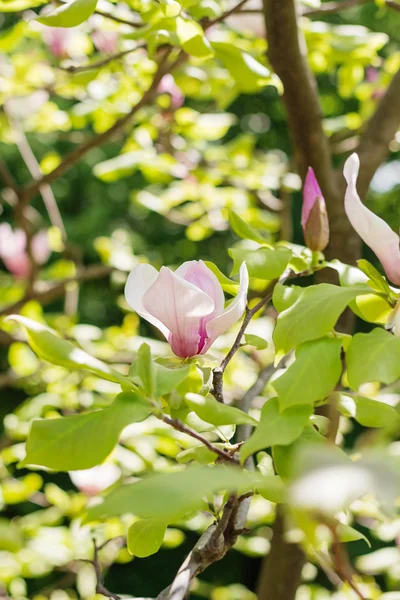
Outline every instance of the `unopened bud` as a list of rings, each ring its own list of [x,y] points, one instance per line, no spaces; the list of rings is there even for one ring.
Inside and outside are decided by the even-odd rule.
[[[302,215],[301,220],[306,246],[313,251],[323,251],[329,243],[329,224],[325,201],[318,183],[312,168],[310,167],[307,174],[304,186],[303,195]]]

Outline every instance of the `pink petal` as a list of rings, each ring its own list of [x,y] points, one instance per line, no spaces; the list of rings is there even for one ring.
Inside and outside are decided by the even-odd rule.
[[[304,229],[309,217],[311,211],[314,205],[318,198],[320,198],[325,202],[320,188],[313,169],[309,167],[306,178],[305,179],[303,191],[303,201],[301,219],[301,224]]]
[[[80,491],[89,495],[95,495],[105,490],[117,481],[121,475],[121,471],[117,465],[110,463],[105,463],[92,468],[83,470],[71,471],[69,473],[70,478],[73,483]]]
[[[201,352],[206,342],[207,335],[206,326],[208,322],[223,313],[225,300],[222,288],[215,274],[206,266],[204,261],[188,261],[182,264],[176,271],[176,273],[206,293],[214,302],[214,311],[202,319],[200,325],[200,338],[198,352]]]
[[[17,278],[25,279],[29,275],[30,271],[30,263],[27,253],[23,252],[15,255],[14,256],[8,255],[3,256],[3,261],[8,271],[13,274]]]
[[[247,301],[247,293],[249,282],[249,278],[247,268],[245,263],[242,263],[240,270],[240,287],[237,295],[220,316],[218,316],[209,322],[206,326],[208,340],[201,353],[204,354],[219,336],[226,332],[229,328],[239,320],[245,310]]]
[[[159,274],[155,268],[147,264],[138,264],[131,272],[128,277],[125,287],[125,296],[128,303],[134,311],[160,330],[168,340],[171,331],[158,319],[147,311],[143,304],[143,298],[146,293],[158,278]]]
[[[358,155],[353,153],[347,160],[344,166],[344,176],[348,185],[345,197],[345,210],[351,224],[362,239],[373,251],[379,259],[382,264],[389,279],[396,284],[400,284],[400,261],[399,236],[391,229],[389,225],[366,207],[361,201],[357,192],[356,186],[360,163]]]
[[[169,342],[174,353],[178,356],[185,358],[198,355],[198,348],[201,337],[201,320],[214,311],[214,302],[212,298],[195,286],[167,268],[163,266],[156,280],[143,297],[143,305],[147,311],[161,322],[170,331]]]
[[[8,223],[4,223],[0,225],[0,257],[8,256],[12,257],[16,255],[24,252],[26,247],[26,238],[25,233],[20,229],[16,229],[14,232],[11,227]]]

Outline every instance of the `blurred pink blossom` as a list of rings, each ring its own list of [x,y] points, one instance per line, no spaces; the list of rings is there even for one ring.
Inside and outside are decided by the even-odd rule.
[[[113,484],[120,478],[121,474],[119,467],[111,463],[105,463],[89,469],[73,471],[69,471],[69,475],[74,485],[82,492],[90,496],[96,495],[109,487]]]
[[[57,27],[45,27],[43,31],[43,40],[47,45],[52,54],[58,58],[65,58],[70,56],[69,45],[71,41],[74,34],[70,29]]]
[[[24,278],[29,275],[30,267],[29,257],[26,251],[26,233],[20,229],[12,230],[11,226],[7,223],[2,223],[0,226],[0,257],[8,270],[17,278]],[[34,235],[32,242],[32,252],[35,262],[40,265],[45,263],[48,259],[51,253],[48,243],[47,231],[43,230]]]
[[[171,98],[171,108],[176,109],[182,106],[184,102],[184,96],[182,92],[178,86],[177,86],[173,77],[170,73],[163,76],[157,90],[161,93],[168,93]]]
[[[116,53],[118,49],[117,40],[117,32],[96,30],[92,33],[91,37],[94,44],[98,52],[105,54],[112,54]]]

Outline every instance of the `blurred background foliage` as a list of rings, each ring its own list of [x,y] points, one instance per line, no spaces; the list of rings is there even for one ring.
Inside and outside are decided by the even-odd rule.
[[[40,194],[31,203],[30,218],[36,230],[47,229],[52,255],[40,274],[44,281],[56,282],[72,276],[79,267],[101,262],[113,268],[112,277],[68,286],[67,294],[45,307],[45,320],[91,353],[126,370],[142,340],[150,338],[154,353],[167,352],[153,329],[130,312],[122,295],[127,272],[142,259],[158,267],[200,258],[213,262],[228,276],[232,266],[227,249],[238,242],[227,221],[230,207],[251,225],[263,227],[273,241],[282,238],[300,242],[301,181],[295,171],[287,124],[280,98],[282,86],[265,61],[266,40],[258,2],[250,2],[247,14],[233,16],[208,31],[215,55],[203,48],[186,48],[190,61],[162,80],[155,103],[140,110],[128,131],[92,151],[51,186],[62,216],[67,238],[51,223]],[[90,498],[119,477],[139,476],[145,472],[165,470],[181,449],[190,447],[190,440],[152,419],[128,427],[107,465],[111,468],[94,476],[93,482],[72,480],[65,474],[17,469],[32,418],[55,417],[107,405],[115,393],[114,384],[40,362],[22,340],[6,336],[0,340],[0,414],[3,424],[0,461],[2,515],[0,519],[0,596],[58,600],[95,597],[94,567],[79,560],[91,557],[93,530],[79,527],[78,515]],[[143,26],[133,27],[96,14],[76,29],[55,29],[31,20],[42,9],[41,0],[0,0],[0,153],[20,185],[30,180],[26,153],[30,150],[45,174],[55,168],[65,154],[92,134],[104,132],[139,99],[152,81],[156,48],[179,37],[174,24],[181,5],[176,1],[130,0],[116,3],[100,0],[100,11]],[[331,14],[317,14],[325,2],[312,1],[301,3],[302,11],[315,11],[301,20],[312,69],[317,76],[325,127],[338,163],[356,146],[359,133],[400,64],[400,15],[377,0]],[[161,552],[149,558],[133,560],[118,536],[125,535],[132,519],[110,520],[94,532],[100,542],[116,537],[101,553],[108,588],[131,595],[153,596],[166,586],[208,521],[201,515],[167,530]],[[203,574],[194,589],[195,596],[217,600],[247,600],[253,597],[261,559],[268,551],[275,506],[258,496],[250,510],[251,534],[241,536],[234,551]],[[372,504],[356,525],[373,542],[370,550],[362,539],[349,546],[362,573],[374,575],[385,597],[371,580],[370,598],[400,599],[399,520],[386,522]],[[390,160],[375,175],[369,197],[370,207],[398,230],[399,224],[400,136],[392,143]],[[272,360],[270,349],[239,355],[228,372],[229,393],[234,397],[254,381],[257,362]],[[352,597],[328,591],[333,587],[324,574],[308,562],[298,600]],[[216,18],[231,5],[227,2],[182,0],[182,8],[195,20]],[[5,307],[24,296],[23,280],[14,277],[4,264],[0,274],[0,306]],[[348,446],[356,447],[371,433],[347,419],[342,432]],[[13,195],[9,188],[3,188],[0,221],[13,223]],[[271,338],[272,321],[269,315],[257,321],[252,332]],[[43,308],[33,300],[21,311],[28,317],[43,320]],[[216,352],[228,347],[232,333],[218,340]],[[395,387],[386,392],[394,405],[399,399]],[[272,468],[265,455],[266,470]],[[119,59],[107,60],[119,52]]]

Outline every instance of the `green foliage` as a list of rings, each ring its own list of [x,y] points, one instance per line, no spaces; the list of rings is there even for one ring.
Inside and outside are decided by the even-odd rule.
[[[116,516],[131,512],[142,518],[157,518],[169,523],[180,519],[186,514],[200,508],[202,504],[202,498],[213,492],[227,490],[232,491],[238,489],[243,493],[251,490],[255,484],[255,477],[248,472],[230,467],[193,467],[173,473],[150,476],[137,483],[121,486],[106,496],[103,503],[90,508],[86,518],[86,522],[104,519],[110,516]]]
[[[245,343],[254,347],[258,350],[262,350],[267,348],[268,346],[268,342],[264,339],[261,337],[254,334],[246,334],[244,335]]]
[[[132,392],[125,392],[118,395],[110,407],[101,410],[73,416],[53,419],[35,420],[32,425],[27,442],[27,453],[21,465],[39,465],[56,470],[65,471],[72,470],[87,469],[103,462],[113,449],[118,441],[122,429],[131,423],[144,420],[150,413],[150,408],[141,399],[138,395]]]
[[[266,402],[261,412],[261,416],[259,424],[247,442],[241,447],[240,456],[242,464],[252,454],[260,450],[277,445],[289,445],[300,436],[308,420],[312,413],[312,407],[307,405],[296,406],[280,412],[278,398],[272,398]]]
[[[165,522],[159,519],[155,518],[153,519],[141,519],[137,521],[129,528],[127,537],[128,549],[131,554],[138,557],[143,558],[155,553],[160,549],[165,533],[167,526]]]
[[[53,27],[76,27],[88,19],[92,15],[96,8],[97,0],[73,0],[55,9],[49,14],[38,18],[39,22],[45,25]]]
[[[233,259],[234,263],[232,275],[238,274],[241,263],[246,262],[250,277],[253,277],[264,280],[272,280],[280,277],[289,263],[292,253],[288,249],[279,247],[275,250],[273,249],[263,248],[256,250],[248,250],[240,248],[233,248],[229,250],[229,254]]]
[[[373,381],[377,381],[388,384],[394,382],[400,375],[400,340],[381,328],[375,328],[370,333],[366,334],[359,333],[354,336],[347,352],[346,360],[347,366],[347,375],[350,386],[353,390],[357,390],[364,383]]]
[[[279,404],[282,410],[300,404],[312,404],[327,397],[337,383],[341,375],[342,367],[340,355],[342,343],[339,338],[324,337],[317,340],[304,343],[296,348],[296,359],[282,375],[273,381],[272,385],[279,397]]]
[[[192,410],[203,420],[217,426],[236,424],[242,424],[257,425],[257,421],[246,413],[235,407],[223,404],[214,399],[212,396],[204,396],[197,394],[189,394],[186,395],[186,402],[190,408]]]
[[[341,314],[350,301],[360,295],[369,293],[370,289],[366,286],[354,286],[350,288],[343,288],[328,284],[319,284],[305,289],[294,304],[280,313],[274,333],[274,340],[277,352],[285,354],[303,342],[321,337],[332,330]]]
[[[397,412],[393,407],[381,401],[364,397],[354,396],[341,393],[338,399],[338,407],[341,413],[348,417],[352,417],[364,427],[397,427],[399,419]]]

